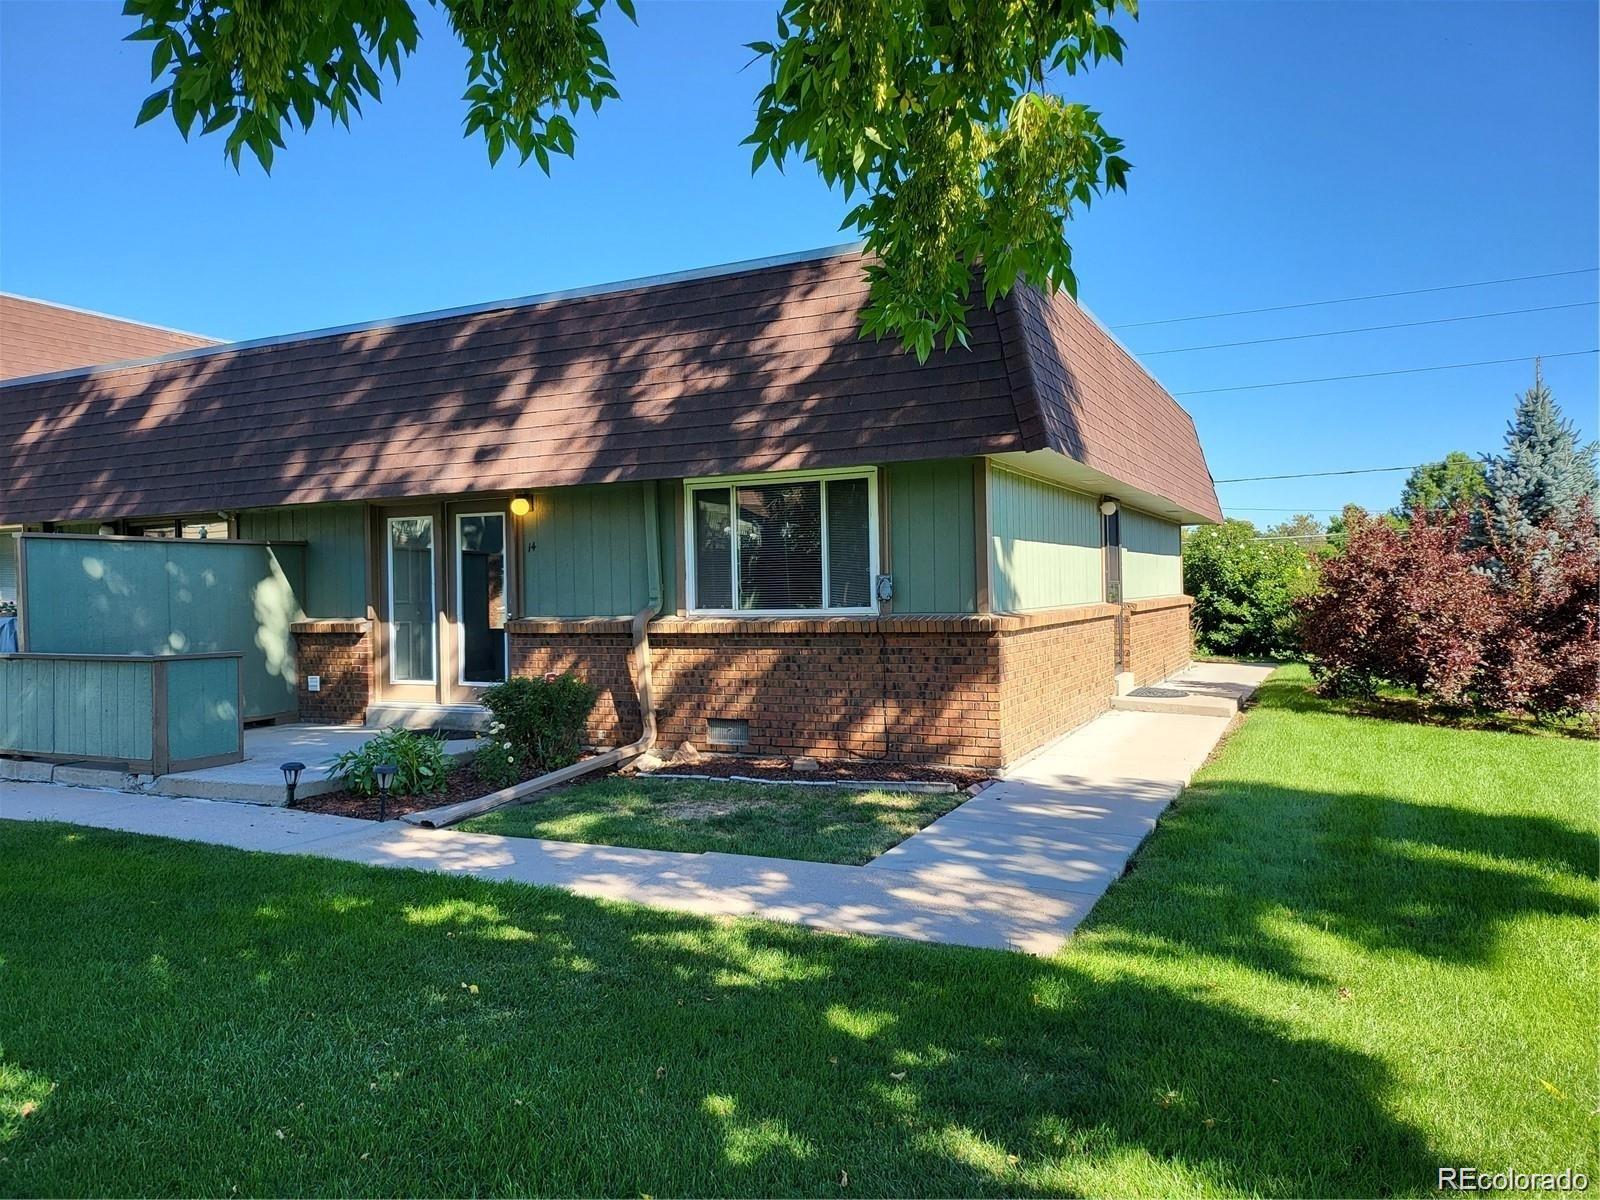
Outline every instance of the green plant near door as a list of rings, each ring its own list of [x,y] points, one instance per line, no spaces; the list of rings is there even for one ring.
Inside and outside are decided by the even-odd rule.
[[[519,676],[483,690],[480,702],[492,713],[491,744],[479,757],[480,772],[489,767],[497,772],[508,769],[512,774],[525,768],[545,773],[576,761],[582,752],[584,727],[597,699],[597,689],[570,673],[536,679]]]
[[[434,793],[443,790],[451,763],[444,751],[442,739],[431,734],[402,729],[383,731],[356,749],[337,755],[329,764],[332,771],[349,790],[368,797],[378,792],[376,769],[380,764],[393,764],[396,768],[390,792],[396,796]]]

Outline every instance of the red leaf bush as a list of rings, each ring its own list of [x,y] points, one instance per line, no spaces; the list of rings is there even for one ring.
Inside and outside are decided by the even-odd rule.
[[[1500,622],[1487,641],[1478,689],[1481,708],[1553,716],[1600,712],[1600,532],[1587,499],[1569,518],[1549,517],[1529,535],[1516,540],[1491,539],[1488,550],[1499,585]]]
[[[1468,525],[1463,513],[1439,517],[1420,513],[1408,531],[1397,529],[1379,517],[1351,513],[1344,552],[1322,563],[1319,591],[1300,601],[1303,645],[1323,690],[1335,694],[1372,694],[1383,681],[1402,685],[1450,704],[1463,704],[1477,677],[1486,643],[1498,624],[1495,584],[1480,568],[1484,553],[1462,549]]]
[[[1408,529],[1398,529],[1380,518],[1352,513],[1344,552],[1323,562],[1319,590],[1299,601],[1303,647],[1323,692],[1371,695],[1381,683],[1397,684],[1444,705],[1492,712],[1511,711],[1546,717],[1600,712],[1600,534],[1587,501],[1567,518],[1551,517],[1518,541],[1471,546],[1469,514],[1416,512]]]

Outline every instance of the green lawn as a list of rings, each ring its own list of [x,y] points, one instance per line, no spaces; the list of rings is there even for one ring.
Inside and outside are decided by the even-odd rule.
[[[916,793],[694,781],[665,782],[615,776],[537,796],[526,804],[493,811],[458,826],[467,831],[585,843],[688,852],[712,851],[836,863],[865,864],[967,798],[961,793]]]
[[[765,923],[708,921],[517,886],[221,850],[120,834],[0,821],[0,1192],[203,1194],[1012,1194],[1431,1194],[1440,1165],[1539,1170],[1574,1165],[1596,1178],[1596,745],[1571,739],[1446,729],[1348,716],[1308,696],[1291,668],[1168,817],[1080,934],[1055,959],[839,937]]]

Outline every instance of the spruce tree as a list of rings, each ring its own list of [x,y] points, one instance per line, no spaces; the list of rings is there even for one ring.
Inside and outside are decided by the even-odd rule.
[[[1595,499],[1600,489],[1596,472],[1596,445],[1580,445],[1574,423],[1564,418],[1536,363],[1535,382],[1520,398],[1505,437],[1505,452],[1486,459],[1490,520],[1499,539],[1521,541],[1547,516],[1572,514],[1583,497]]]

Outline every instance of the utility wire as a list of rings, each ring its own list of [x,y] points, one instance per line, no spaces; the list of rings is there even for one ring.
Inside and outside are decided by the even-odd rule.
[[[1363,373],[1337,376],[1278,381],[1175,392],[1173,396],[1190,396],[1294,386],[1326,382],[1354,380],[1458,369],[1523,362],[1538,358],[1553,359],[1600,353],[1596,348],[1577,351],[1522,355],[1516,357]]]
[[[1127,323],[1112,326],[1113,329],[1127,329],[1315,307],[1425,294],[1519,282],[1596,273],[1600,267],[1585,268],[1449,285],[1312,301]]]
[[[1213,480],[1217,484],[1320,477],[1405,471],[1414,470],[1416,466],[1425,464],[1416,464],[1411,466],[1351,469],[1303,473],[1247,477]]]
[[[1144,357],[1302,340],[1470,321],[1516,315],[1596,306],[1600,301],[1585,301],[1490,312],[1326,331],[1164,349],[1136,351],[1139,356]]]

